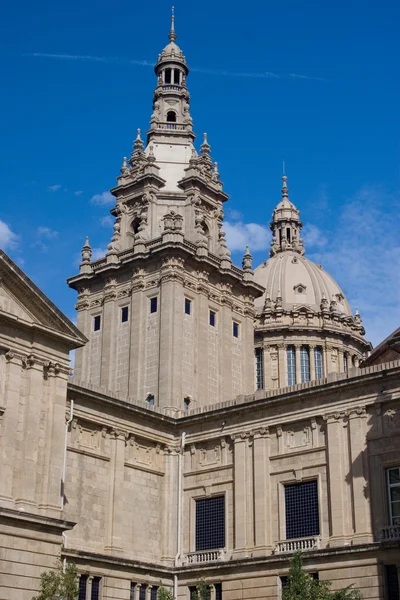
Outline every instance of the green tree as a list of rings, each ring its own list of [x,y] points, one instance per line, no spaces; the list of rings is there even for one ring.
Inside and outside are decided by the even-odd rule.
[[[158,591],[158,600],[175,600],[173,595],[170,591],[163,587],[160,587]]]
[[[78,596],[78,577],[76,565],[72,563],[66,563],[65,573],[61,559],[56,564],[54,570],[43,572],[40,577],[41,583],[40,591],[39,595],[34,597],[32,600],[77,600]]]
[[[290,568],[287,585],[283,591],[282,600],[362,600],[361,593],[350,586],[335,592],[330,591],[331,582],[315,580],[304,570],[302,562],[302,556],[301,552],[297,552],[293,557]]]
[[[194,594],[194,600],[210,600],[211,596],[211,591],[210,584],[208,584],[204,578],[202,578],[196,582],[196,591]]]

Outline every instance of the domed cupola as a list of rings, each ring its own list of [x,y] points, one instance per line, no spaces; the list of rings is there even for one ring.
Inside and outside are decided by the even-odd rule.
[[[349,304],[341,288],[324,269],[306,258],[301,232],[302,226],[299,211],[289,199],[287,183],[287,177],[283,175],[282,198],[273,212],[270,225],[273,235],[269,258],[254,270],[254,280],[265,288],[264,296],[256,300],[257,319],[255,333],[257,372],[257,389],[270,389],[323,378],[332,372],[343,372],[357,366],[372,346],[364,338],[365,331],[358,311],[353,315]]]

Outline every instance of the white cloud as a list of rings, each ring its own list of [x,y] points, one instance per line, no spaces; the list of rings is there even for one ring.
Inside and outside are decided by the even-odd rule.
[[[100,220],[100,225],[103,227],[112,227],[114,224],[114,220],[112,216],[110,215],[109,215],[102,217]]]
[[[397,237],[394,217],[398,215],[400,199],[374,187],[364,187],[342,207],[334,230],[330,232],[326,245],[306,256],[312,260],[322,264],[323,268],[342,286],[353,309],[358,308],[361,313],[366,331],[366,337],[375,345],[381,341],[400,324],[400,241]]]
[[[243,223],[241,220],[231,224],[229,221],[224,221],[223,228],[225,230],[228,247],[231,251],[245,251],[246,244],[250,246],[250,251],[257,251],[267,249],[271,239],[271,235],[269,229],[262,225],[255,223]]]
[[[113,204],[115,203],[115,198],[109,191],[105,191],[104,193],[98,194],[93,195],[91,199],[90,200],[91,203],[96,205],[103,206]]]
[[[0,247],[4,250],[9,250],[15,249],[18,244],[19,236],[13,232],[10,228],[8,224],[0,220]]]
[[[75,192],[74,190],[74,195],[77,196],[79,196],[83,194],[83,191],[81,190],[76,190]]]
[[[91,259],[92,261],[97,260],[104,257],[107,251],[107,249],[99,248],[93,248],[92,251],[92,257]]]
[[[306,224],[303,228],[301,235],[305,248],[309,249],[317,247],[322,247],[326,245],[327,241],[326,237],[324,235],[318,227],[312,224]]]
[[[58,184],[54,185],[48,186],[48,190],[52,192],[54,192],[59,191],[62,187],[62,185],[61,184]]]
[[[53,239],[57,237],[58,237],[58,231],[52,230],[51,228],[43,226],[39,226],[37,230],[37,235],[44,238],[49,239]]]

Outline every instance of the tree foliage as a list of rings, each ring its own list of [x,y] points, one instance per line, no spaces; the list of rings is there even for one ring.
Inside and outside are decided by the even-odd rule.
[[[282,600],[363,600],[360,591],[354,589],[350,586],[337,591],[330,591],[331,582],[316,580],[304,570],[302,563],[302,557],[301,552],[297,552],[292,559],[287,584],[283,591]]]
[[[64,571],[62,562],[60,559],[56,564],[54,570],[43,572],[40,577],[41,585],[39,595],[34,597],[32,600],[77,600],[79,591],[78,586],[78,577],[76,565],[72,563],[66,563],[65,573]]]
[[[211,596],[211,591],[210,584],[208,584],[204,578],[202,578],[196,582],[196,591],[193,596],[194,596],[194,600],[210,600]]]
[[[158,600],[175,600],[173,595],[170,591],[163,587],[160,587],[158,590]]]

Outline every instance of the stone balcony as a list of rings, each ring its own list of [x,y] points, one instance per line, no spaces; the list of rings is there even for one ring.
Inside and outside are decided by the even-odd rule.
[[[305,551],[315,550],[320,548],[320,543],[321,541],[319,536],[314,536],[312,537],[302,538],[279,541],[275,543],[274,554],[292,553],[300,550]]]
[[[396,541],[400,541],[400,525],[392,525],[390,526],[383,527],[380,534],[380,541],[383,542]]]
[[[199,551],[187,554],[184,559],[183,563],[188,565],[193,564],[199,564],[213,562],[220,562],[228,560],[228,555],[225,549],[217,549],[215,550]]]

